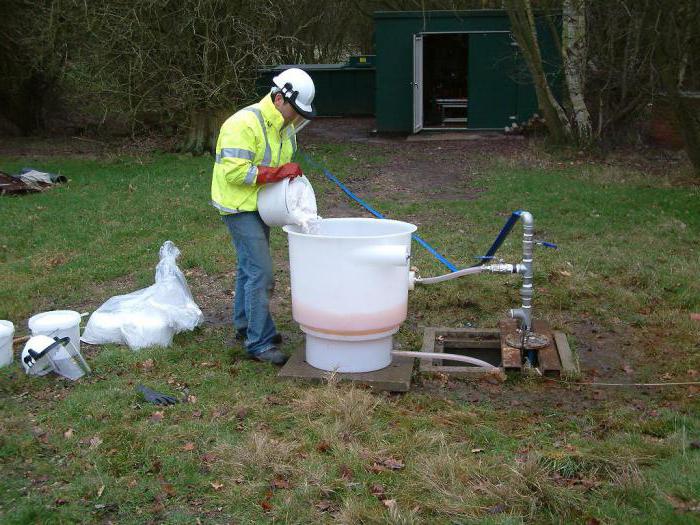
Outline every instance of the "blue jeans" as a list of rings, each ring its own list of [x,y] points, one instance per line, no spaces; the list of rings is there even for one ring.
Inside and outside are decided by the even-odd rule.
[[[272,261],[269,246],[269,228],[262,220],[258,212],[254,211],[221,216],[231,235],[238,259],[235,293],[233,304],[233,323],[236,330],[247,330],[245,344],[247,352],[251,355],[257,355],[275,346],[271,341],[278,334],[269,311],[269,302],[273,284]]]

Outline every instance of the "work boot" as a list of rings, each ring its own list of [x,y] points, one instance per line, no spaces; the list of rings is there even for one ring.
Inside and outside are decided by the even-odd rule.
[[[273,347],[261,353],[252,357],[255,359],[262,362],[268,362],[280,366],[286,363],[288,357],[281,351],[275,347]]]
[[[247,329],[243,328],[241,329],[237,329],[235,339],[239,341],[245,341],[247,334]],[[282,335],[278,333],[272,338],[271,343],[279,345],[283,342]]]

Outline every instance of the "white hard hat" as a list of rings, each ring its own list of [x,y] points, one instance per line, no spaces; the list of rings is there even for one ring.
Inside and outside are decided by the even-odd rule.
[[[285,99],[290,103],[299,114],[305,118],[310,119],[315,116],[315,110],[312,105],[315,95],[315,87],[312,79],[306,72],[298,68],[289,68],[273,78],[273,83],[276,88],[280,90]]]
[[[53,366],[51,362],[47,357],[47,351],[59,344],[52,338],[45,335],[38,335],[30,338],[25,345],[21,354],[21,362],[26,373],[30,375],[45,375],[53,370]]]

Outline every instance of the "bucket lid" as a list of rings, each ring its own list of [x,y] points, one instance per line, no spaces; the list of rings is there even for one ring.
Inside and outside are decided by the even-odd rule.
[[[14,332],[14,326],[12,322],[7,320],[0,320],[0,336],[8,336],[13,334]]]
[[[40,331],[62,329],[68,329],[80,324],[80,315],[78,312],[69,310],[56,310],[37,314],[31,317],[28,322],[29,329],[33,332]]]

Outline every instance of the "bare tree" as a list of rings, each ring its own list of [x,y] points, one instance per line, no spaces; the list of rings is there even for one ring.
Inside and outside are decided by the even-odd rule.
[[[541,52],[539,47],[537,30],[530,0],[503,0],[511,23],[513,35],[517,42],[532,77],[539,106],[544,115],[547,128],[553,140],[558,143],[563,143],[571,141],[573,137],[572,127],[564,110],[557,100],[547,79],[543,64]]]

